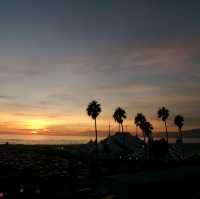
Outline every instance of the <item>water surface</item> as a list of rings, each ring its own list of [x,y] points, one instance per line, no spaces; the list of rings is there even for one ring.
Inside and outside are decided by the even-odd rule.
[[[26,144],[30,145],[37,144],[45,144],[49,145],[54,144],[58,145],[69,144],[83,144],[89,142],[90,140],[94,140],[94,136],[64,136],[46,135],[39,135],[35,134],[27,135],[3,134],[0,134],[0,144],[3,144],[7,142],[11,144]],[[184,143],[200,143],[200,138],[185,138],[184,141]],[[169,142],[171,143],[175,143],[176,142],[176,138],[169,138]],[[105,138],[106,137],[99,137],[98,140],[101,140]]]

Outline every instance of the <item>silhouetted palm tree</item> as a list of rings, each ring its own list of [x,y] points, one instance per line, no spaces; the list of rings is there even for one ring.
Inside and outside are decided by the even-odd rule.
[[[145,121],[142,126],[143,131],[145,135],[145,137],[147,137],[149,141],[151,134],[152,136],[152,132],[154,128],[153,127],[151,123],[146,121]]]
[[[151,144],[153,142],[149,142],[151,141],[150,138],[152,137],[152,133],[153,127],[151,123],[146,121],[141,125],[141,129],[143,130],[144,138],[145,146],[144,144],[145,150],[145,156],[146,160],[148,156],[148,158],[151,157],[151,147],[152,149]],[[146,136],[148,139],[148,143],[146,143],[146,138],[145,140]]]
[[[126,119],[126,114],[125,110],[120,107],[118,107],[115,111],[113,115],[114,120],[118,123],[119,123],[120,126],[121,124],[122,132],[123,134],[123,119]],[[124,136],[124,144],[125,142],[125,134]]]
[[[138,127],[142,126],[142,125],[146,120],[145,116],[141,113],[138,113],[135,118],[134,122],[136,126],[136,136],[138,136],[137,133],[138,135],[137,129],[138,131]]]
[[[181,143],[183,144],[183,140],[182,128],[184,124],[184,117],[180,115],[177,115],[174,120],[174,124],[177,126],[179,131],[179,135],[181,139]],[[182,146],[182,154],[184,158],[184,152],[183,145]]]
[[[178,128],[181,138],[183,137],[182,134],[182,128],[184,124],[184,117],[180,115],[177,115],[174,120],[174,123]]]
[[[164,107],[163,107],[159,109],[157,113],[158,113],[158,118],[159,118],[163,121],[165,125],[166,132],[167,144],[168,142],[168,133],[167,126],[166,122],[169,116],[169,110]]]
[[[95,122],[95,133],[96,137],[95,141],[96,145],[96,151],[98,148],[98,142],[97,138],[98,140],[97,132],[97,128],[96,119],[100,113],[101,111],[101,106],[97,101],[93,100],[94,101],[90,102],[86,110],[88,115],[88,116],[92,117],[92,118]]]
[[[126,114],[125,110],[120,107],[118,107],[115,111],[113,115],[114,120],[120,124],[122,129],[122,134],[123,132],[123,119],[126,119]]]

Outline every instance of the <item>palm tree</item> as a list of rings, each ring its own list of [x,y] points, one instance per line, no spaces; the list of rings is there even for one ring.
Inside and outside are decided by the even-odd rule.
[[[167,123],[166,122],[169,116],[169,110],[164,107],[163,107],[159,109],[157,113],[158,114],[158,118],[159,118],[163,121],[165,125],[166,132],[167,144],[168,142],[168,136]]]
[[[180,115],[177,115],[174,120],[174,123],[178,128],[181,139],[183,138],[182,132],[182,128],[184,124],[184,117]]]
[[[146,121],[141,125],[141,129],[143,130],[144,138],[144,142],[145,146],[144,144],[145,150],[145,158],[149,157],[147,158],[151,157],[151,144],[150,140],[152,133],[153,127],[151,123]],[[148,139],[148,144],[146,144],[146,140],[145,137],[149,138]]]
[[[142,126],[142,129],[144,133],[145,137],[149,138],[148,139],[149,141],[151,134],[152,136],[152,132],[154,128],[153,127],[151,123],[147,121],[145,121]]]
[[[122,134],[123,132],[123,119],[126,119],[126,114],[125,110],[120,107],[118,107],[115,111],[113,115],[114,120],[118,123],[119,123],[119,127],[121,124]],[[125,135],[124,137],[124,143],[125,141]]]
[[[92,118],[95,122],[95,133],[96,137],[95,142],[96,146],[96,150],[98,150],[98,142],[97,138],[98,140],[97,132],[97,128],[96,119],[100,113],[101,111],[101,106],[97,101],[93,100],[94,101],[90,102],[86,110],[88,115],[88,116],[92,117]]]
[[[182,149],[182,154],[184,158],[183,140],[182,128],[184,124],[184,117],[180,115],[177,115],[174,120],[174,124],[178,127],[179,133],[180,139],[181,137]]]
[[[134,122],[136,126],[136,138],[138,136],[137,133],[138,135],[137,130],[138,132],[138,127],[142,126],[142,125],[146,120],[145,116],[141,113],[138,113],[135,118]]]

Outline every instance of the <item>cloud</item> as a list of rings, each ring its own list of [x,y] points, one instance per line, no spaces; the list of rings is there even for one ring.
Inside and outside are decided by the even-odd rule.
[[[12,100],[16,98],[17,97],[5,95],[0,95],[0,100]]]
[[[35,77],[42,76],[56,72],[56,67],[54,67],[58,64],[59,60],[59,57],[50,60],[49,55],[43,54],[43,56],[39,54],[34,53],[30,53],[27,49],[27,52],[23,52],[25,51],[21,49],[17,50],[13,52],[11,49],[9,52],[3,52],[0,56],[1,61],[0,66],[0,76],[24,78],[25,77],[31,78]]]
[[[87,76],[92,80],[99,77],[104,78],[108,77],[112,81],[118,74],[118,79],[121,74],[132,74],[133,76],[140,75],[149,73],[160,74],[180,73],[181,72],[190,71],[193,66],[187,62],[198,52],[198,46],[195,42],[187,44],[175,44],[171,43],[166,45],[161,42],[153,46],[134,46],[134,44],[120,45],[115,48],[111,47],[97,53],[89,54],[83,54],[82,56],[78,54],[71,57],[66,57],[65,60],[66,65],[71,66],[67,69],[73,74],[78,74],[83,76]]]
[[[70,101],[72,101],[77,100],[76,96],[75,96],[64,91],[62,92],[60,92],[52,93],[48,95],[47,94],[47,98],[46,96],[47,100],[53,100],[63,102],[67,103],[65,102]]]
[[[101,87],[97,90],[103,93],[109,93],[122,94],[122,93],[130,96],[131,95],[135,96],[136,95],[142,95],[142,96],[155,93],[156,92],[158,92],[162,89],[158,86],[151,85],[139,84],[125,84],[123,85],[119,83],[118,85],[114,85],[109,87]]]
[[[46,109],[48,108],[40,105],[32,104],[31,104],[19,102],[6,102],[1,104],[1,108],[4,110],[5,109],[6,111],[6,109],[14,111],[21,110],[37,110]]]

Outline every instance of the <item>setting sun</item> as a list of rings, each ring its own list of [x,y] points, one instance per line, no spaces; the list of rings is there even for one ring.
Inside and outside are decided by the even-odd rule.
[[[37,134],[39,132],[35,131],[31,131],[32,134]]]
[[[30,120],[32,121],[28,121],[26,125],[28,129],[32,129],[36,130],[43,129],[49,124],[49,122],[44,120]],[[32,133],[37,133],[37,131],[32,131]]]

